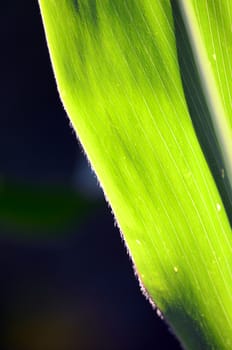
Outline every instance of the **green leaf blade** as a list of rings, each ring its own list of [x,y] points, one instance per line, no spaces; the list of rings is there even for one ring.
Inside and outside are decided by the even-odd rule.
[[[169,1],[83,1],[78,1],[78,9],[73,1],[40,0],[40,4],[51,56],[60,94],[73,125],[110,203],[143,285],[152,299],[160,308],[184,344],[190,349],[210,349],[213,343],[217,349],[228,349],[231,344],[232,305],[231,274],[231,244],[229,240],[231,229],[221,199],[198,142],[188,111],[182,87],[177,58],[171,7]],[[217,314],[217,323],[212,316],[212,311]]]
[[[232,141],[231,115],[232,110],[231,105],[232,101],[231,96],[231,82],[228,77],[231,72],[231,64],[228,58],[231,50],[231,31],[228,25],[228,19],[232,10],[232,6],[228,1],[228,4],[217,1],[211,3],[207,1],[200,2],[192,1],[187,2],[180,0],[178,2],[182,11],[184,20],[189,34],[189,39],[192,45],[193,52],[207,103],[215,133],[224,162],[224,166],[223,170],[226,174],[229,181],[229,186],[228,190],[230,194],[230,199],[232,196],[232,155],[231,157]],[[221,20],[225,19],[225,23]],[[227,31],[225,28],[227,23]]]
[[[208,1],[199,2],[197,1],[192,1],[195,14],[196,14],[200,32],[207,54],[208,59],[210,63],[216,83],[218,87],[218,94],[219,94],[226,113],[226,117],[230,126],[230,130],[232,130],[232,110],[231,105],[232,97],[231,99],[232,83],[229,74],[232,70],[232,62],[231,64],[232,50],[231,24],[232,16],[232,4],[228,1],[217,1],[212,2]]]

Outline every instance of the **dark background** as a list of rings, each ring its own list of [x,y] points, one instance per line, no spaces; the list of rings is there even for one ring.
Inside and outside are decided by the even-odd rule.
[[[112,216],[71,127],[58,96],[49,58],[37,1],[33,0],[15,1],[2,2],[0,15],[1,37],[1,103],[0,126],[0,314],[1,329],[0,349],[19,350],[105,350],[180,349],[179,345],[141,293],[123,243]]]

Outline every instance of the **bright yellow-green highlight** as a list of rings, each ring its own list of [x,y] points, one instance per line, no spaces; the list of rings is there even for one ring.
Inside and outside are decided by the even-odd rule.
[[[103,188],[117,220],[141,281],[151,298],[158,306],[184,345],[189,349],[224,349],[232,348],[232,335],[231,230],[219,195],[197,140],[188,112],[182,88],[176,52],[172,13],[169,1],[139,0],[58,0],[39,0],[50,52],[60,95],[72,123]]]

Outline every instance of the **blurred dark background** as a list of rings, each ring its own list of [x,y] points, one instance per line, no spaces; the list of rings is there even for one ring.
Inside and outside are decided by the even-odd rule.
[[[1,334],[0,339],[0,350],[105,350],[180,349],[179,345],[141,293],[130,262],[112,216],[101,191],[70,125],[58,96],[49,58],[37,1],[33,0],[16,1],[16,0],[1,3],[0,23],[1,29],[1,103],[0,126],[0,309]]]

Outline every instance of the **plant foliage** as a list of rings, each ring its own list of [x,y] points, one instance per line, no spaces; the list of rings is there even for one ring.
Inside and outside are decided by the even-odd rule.
[[[161,309],[164,316],[185,347],[189,349],[230,349],[232,345],[232,265],[231,242],[231,154],[231,59],[232,55],[231,34],[232,2],[217,0],[213,1],[123,0],[39,0],[50,53],[61,99],[111,206],[135,266],[136,272],[144,289],[155,304]]]

